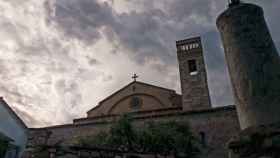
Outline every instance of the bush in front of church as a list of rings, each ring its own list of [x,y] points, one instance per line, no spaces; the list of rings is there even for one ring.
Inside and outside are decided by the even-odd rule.
[[[132,124],[132,120],[128,115],[124,115],[114,124],[113,124],[108,132],[101,132],[94,136],[85,137],[79,139],[77,145],[88,147],[100,147],[105,148],[116,149],[124,152],[133,153],[142,153],[165,156],[171,155],[175,157],[181,157],[192,158],[197,157],[200,153],[202,146],[200,142],[192,132],[187,122],[178,121],[156,122],[151,121],[147,122],[142,125],[138,127]]]
[[[6,152],[8,148],[8,141],[5,141],[0,139],[0,157],[2,157],[0,158],[5,157]]]

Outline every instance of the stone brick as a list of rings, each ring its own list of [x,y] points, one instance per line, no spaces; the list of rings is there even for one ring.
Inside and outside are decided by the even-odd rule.
[[[176,42],[178,59],[180,74],[182,94],[182,100],[183,110],[185,111],[190,110],[210,108],[211,106],[208,87],[207,82],[207,76],[204,62],[202,44],[200,38],[201,37],[195,37],[197,38],[193,38],[179,41]],[[191,75],[189,61],[191,60],[195,60],[197,69],[197,72]],[[181,48],[185,46],[188,48]]]
[[[167,113],[160,115],[154,115],[153,117],[146,114],[145,117],[135,117],[133,121],[135,128],[140,128],[143,123],[147,121],[168,121],[172,120],[177,121],[185,121],[189,122],[194,132],[199,136],[199,132],[204,132],[206,137],[206,143],[209,148],[206,153],[208,158],[225,158],[227,155],[226,145],[230,138],[240,131],[239,124],[236,113],[235,108],[230,106],[231,107],[223,107],[211,109],[183,112]],[[98,123],[76,124],[57,126],[50,127],[38,129],[31,129],[29,135],[29,146],[37,146],[36,137],[39,135],[44,135],[45,131],[51,131],[50,139],[47,141],[49,146],[60,142],[65,145],[71,145],[71,141],[68,141],[80,137],[94,135],[101,131],[108,130],[112,124],[110,122],[106,122],[102,123]]]
[[[247,4],[241,3],[241,4],[230,7],[217,18],[217,25],[221,35],[225,51],[226,58],[231,80],[240,121],[242,130],[243,129],[254,126],[262,125],[280,122],[280,70],[279,72],[280,64],[280,59],[266,24],[263,11],[261,7],[251,4]]]

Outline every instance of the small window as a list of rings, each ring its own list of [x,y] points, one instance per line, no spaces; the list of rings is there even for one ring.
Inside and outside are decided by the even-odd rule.
[[[206,146],[207,145],[206,136],[205,132],[199,132],[201,144],[204,146]]]
[[[193,49],[193,44],[190,44],[189,46],[190,50]]]
[[[190,50],[190,49],[189,45],[185,45],[186,49],[186,50]]]
[[[185,51],[183,50],[185,50],[185,46],[183,45],[181,45],[181,50]]]
[[[197,63],[196,65],[196,60],[190,60],[188,61],[189,73],[191,75],[197,75],[198,74]]]
[[[190,43],[192,44],[188,44],[180,45],[178,48],[182,51],[186,51],[199,48],[199,44],[197,43]]]
[[[130,102],[131,108],[140,108],[142,104],[142,99],[140,97],[134,96],[136,97],[132,97]]]

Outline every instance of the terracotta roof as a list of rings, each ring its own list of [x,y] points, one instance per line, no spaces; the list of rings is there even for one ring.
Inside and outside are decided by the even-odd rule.
[[[176,93],[176,91],[171,89],[166,88],[153,85],[142,82],[136,81],[134,81],[130,83],[125,86],[112,94],[107,97],[101,101],[100,101],[98,105],[91,109],[86,113],[88,113],[98,108],[102,103],[111,98],[116,94],[120,92],[131,85],[137,83],[148,86],[157,88],[162,89],[167,91],[171,91]]]
[[[0,104],[0,106],[4,106],[5,110],[6,108],[7,110],[12,117],[20,124],[23,128],[28,129],[28,128],[21,118],[17,115],[14,111],[6,102],[3,98],[4,97],[0,97],[0,102],[3,104]]]

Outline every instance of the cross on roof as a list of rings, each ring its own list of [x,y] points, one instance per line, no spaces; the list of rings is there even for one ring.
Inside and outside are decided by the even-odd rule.
[[[132,77],[132,80],[133,78],[135,82],[136,80],[139,76],[138,77],[135,73]]]

